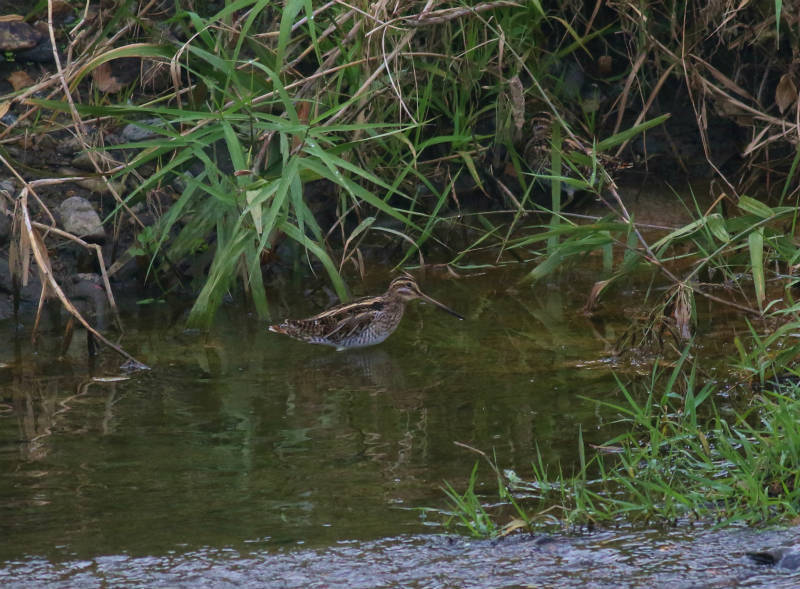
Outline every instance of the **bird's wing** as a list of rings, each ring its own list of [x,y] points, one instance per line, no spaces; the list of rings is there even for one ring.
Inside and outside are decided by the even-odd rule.
[[[340,317],[328,333],[327,339],[333,342],[341,342],[356,334],[366,330],[369,324],[373,323],[380,308],[367,307],[356,313],[355,312],[344,317]]]

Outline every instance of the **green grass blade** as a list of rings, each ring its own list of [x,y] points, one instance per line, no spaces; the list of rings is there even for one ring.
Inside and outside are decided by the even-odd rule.
[[[339,297],[344,303],[349,299],[349,295],[345,284],[332,260],[325,249],[301,232],[299,228],[287,222],[280,225],[280,229],[284,231],[288,236],[310,251],[324,266]]]
[[[760,227],[748,235],[748,246],[750,258],[750,267],[759,308],[763,308],[765,297],[765,274],[763,257],[764,247],[764,228]]]

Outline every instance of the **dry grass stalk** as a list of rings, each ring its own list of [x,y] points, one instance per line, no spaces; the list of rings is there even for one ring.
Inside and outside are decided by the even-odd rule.
[[[14,240],[15,252],[12,266],[10,258],[11,271],[20,284],[24,284],[29,274],[30,255],[33,255],[42,286],[32,337],[34,341],[38,326],[43,302],[50,292],[59,299],[64,308],[95,338],[128,360],[139,370],[149,368],[123,349],[106,338],[87,321],[64,293],[54,275],[42,234],[53,233],[71,240],[96,253],[109,303],[114,313],[117,324],[121,327],[118,311],[110,286],[100,247],[95,244],[90,244],[67,232],[31,220],[27,200],[32,185],[25,185],[15,200]],[[63,182],[66,180],[40,180],[38,184]]]

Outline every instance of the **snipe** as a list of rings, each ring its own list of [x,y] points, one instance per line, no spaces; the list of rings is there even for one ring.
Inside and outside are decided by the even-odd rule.
[[[334,346],[339,351],[350,348],[371,346],[382,342],[394,332],[402,318],[407,302],[416,299],[424,300],[463,320],[462,316],[438,301],[422,293],[414,278],[406,273],[393,280],[383,295],[362,298],[352,302],[335,306],[317,315],[304,319],[293,320],[288,319],[279,325],[269,326],[270,331],[283,334],[305,342]]]

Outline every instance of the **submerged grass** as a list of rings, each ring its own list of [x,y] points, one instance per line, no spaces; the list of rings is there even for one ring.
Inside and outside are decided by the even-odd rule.
[[[621,525],[670,525],[689,520],[721,524],[744,522],[753,525],[794,521],[800,514],[800,429],[796,417],[800,412],[800,374],[788,372],[784,379],[769,381],[738,410],[714,400],[720,391],[715,383],[697,384],[695,367],[688,365],[688,348],[670,372],[655,370],[643,397],[619,381],[623,402],[596,401],[628,426],[626,431],[601,445],[586,448],[579,434],[579,465],[572,475],[558,470],[554,476],[541,457],[532,466],[532,480],[526,480],[512,472],[501,473],[495,461],[489,460],[492,471],[498,476],[499,498],[491,511],[495,523],[487,522],[489,513],[475,493],[475,470],[463,496],[448,486],[448,496],[453,512],[445,522],[450,527],[466,526],[471,534],[492,537],[504,532],[499,519],[511,517],[517,528],[570,530],[583,527]]]

